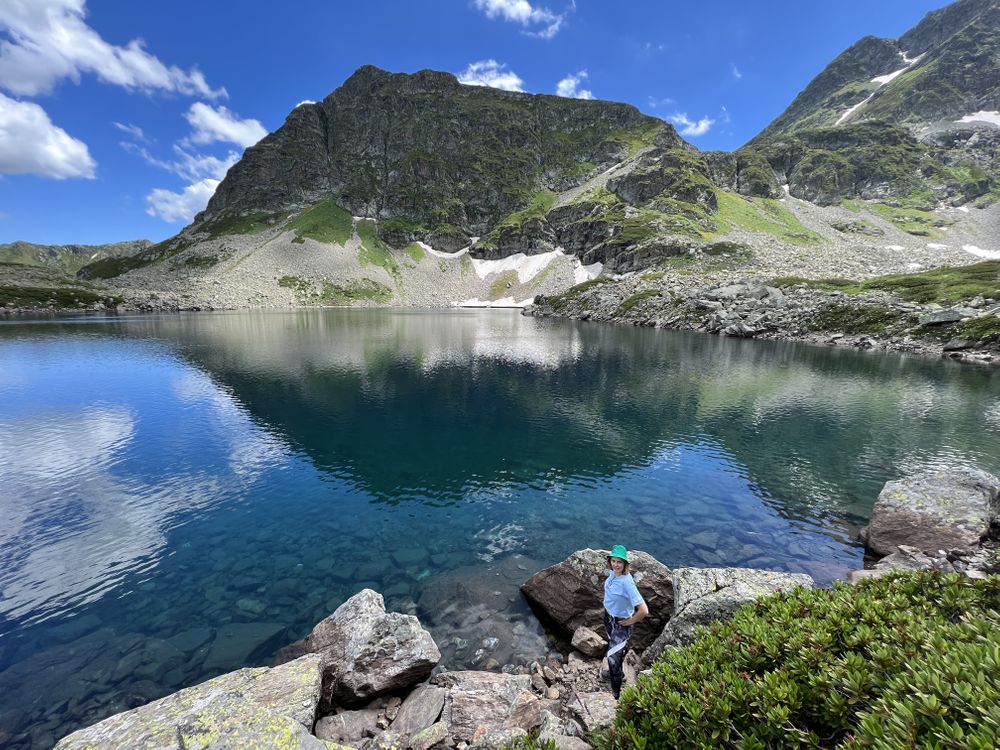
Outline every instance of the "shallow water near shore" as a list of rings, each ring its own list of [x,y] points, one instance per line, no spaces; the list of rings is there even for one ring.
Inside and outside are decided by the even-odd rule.
[[[927,466],[1000,469],[1000,372],[951,362],[519,316],[511,311],[303,310],[2,322],[0,335],[0,745],[43,748],[76,728],[226,671],[267,662],[279,647],[302,636],[354,592],[369,586],[383,593],[389,608],[417,614],[432,631],[449,668],[528,662],[552,647],[517,590],[526,577],[577,549],[622,543],[649,552],[669,566],[746,566],[808,573],[825,585],[863,563],[856,537],[884,481]]]

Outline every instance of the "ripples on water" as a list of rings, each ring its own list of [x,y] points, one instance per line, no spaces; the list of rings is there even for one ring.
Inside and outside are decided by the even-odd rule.
[[[942,362],[525,318],[506,312],[307,311],[292,313],[165,316],[0,325],[0,682],[0,737],[14,747],[45,747],[78,726],[248,663],[262,663],[362,587],[377,588],[392,608],[417,614],[431,628],[450,667],[470,666],[482,638],[499,637],[498,661],[518,663],[542,654],[549,645],[516,589],[525,577],[577,549],[623,542],[675,566],[741,565],[806,572],[825,584],[862,562],[853,537],[884,481],[923,466],[975,465],[998,471],[1000,400],[996,372]]]

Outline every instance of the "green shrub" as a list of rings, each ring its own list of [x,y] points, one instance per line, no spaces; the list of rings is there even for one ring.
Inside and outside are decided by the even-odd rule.
[[[798,590],[763,599],[740,610],[729,622],[713,624],[689,647],[668,650],[645,678],[624,692],[615,723],[603,744],[605,748],[738,748],[745,750],[772,748],[994,748],[1000,746],[1000,648],[996,635],[1000,626],[1000,576],[977,581],[954,575],[923,572],[863,581],[855,586],[839,584],[832,589]]]

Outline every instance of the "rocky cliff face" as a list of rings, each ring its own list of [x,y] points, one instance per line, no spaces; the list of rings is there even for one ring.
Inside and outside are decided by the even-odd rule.
[[[274,212],[297,208],[331,196],[350,213],[393,222],[390,226],[406,239],[435,233],[455,234],[454,227],[471,236],[484,235],[504,217],[529,205],[539,192],[567,190],[623,159],[639,144],[679,145],[683,143],[672,127],[628,105],[506,92],[482,87],[463,86],[449,73],[424,71],[411,75],[390,73],[366,65],[321,103],[299,105],[282,127],[248,150],[222,183],[198,222],[232,211]]]

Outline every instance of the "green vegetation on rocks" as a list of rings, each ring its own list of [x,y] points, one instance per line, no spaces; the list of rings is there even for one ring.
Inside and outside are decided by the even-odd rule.
[[[644,302],[650,299],[659,297],[660,293],[658,289],[646,289],[632,295],[621,303],[614,313],[614,317],[625,317]]]
[[[88,307],[99,303],[111,307],[121,304],[122,298],[95,289],[77,285],[60,287],[41,287],[0,285],[0,307],[10,307],[22,309],[67,309]]]
[[[428,255],[421,245],[415,242],[411,242],[405,247],[405,251],[407,254],[414,262],[419,263]]]
[[[735,228],[772,235],[791,244],[802,245],[816,244],[822,241],[822,237],[803,226],[789,209],[778,200],[765,198],[746,198],[733,193],[718,191],[717,196],[719,211],[715,219],[721,233],[728,232]]]
[[[915,318],[911,321],[908,316],[889,308],[869,306],[856,306],[848,304],[831,303],[823,306],[817,311],[810,324],[811,329],[819,331],[834,331],[849,334],[857,334],[880,335],[885,333],[891,328],[907,322],[916,322]]]
[[[345,245],[353,235],[352,218],[350,214],[339,206],[333,198],[327,198],[301,213],[293,219],[288,226],[297,235],[294,241],[301,242],[306,238],[326,243]]]
[[[176,255],[189,247],[191,243],[181,235],[175,237],[153,245],[133,255],[118,257],[113,257],[97,260],[83,267],[77,272],[77,276],[82,279],[109,279]]]
[[[361,247],[358,253],[358,258],[362,265],[374,265],[384,268],[389,274],[398,279],[400,275],[400,269],[391,249],[378,235],[375,222],[371,220],[360,220],[357,224],[358,235],[361,240]]]
[[[317,284],[310,280],[295,276],[285,275],[278,280],[278,285],[294,291],[299,302],[303,304],[349,306],[357,303],[372,302],[383,304],[392,301],[393,293],[389,288],[379,282],[366,278],[348,281],[337,284],[324,281]]]
[[[210,239],[231,235],[248,235],[257,234],[274,226],[286,218],[286,213],[251,212],[246,214],[234,213],[225,213],[207,220],[196,226],[195,231],[199,233],[206,233]]]
[[[892,275],[873,278],[863,283],[862,288],[884,290],[906,300],[922,303],[952,304],[978,297],[1000,299],[1000,261],[989,260],[970,265],[954,267],[944,267],[920,273]]]
[[[839,278],[813,279],[792,276],[775,278],[772,282],[775,286],[788,286],[803,284],[814,288],[840,291],[846,294],[858,294],[862,292],[875,290],[886,291],[904,300],[925,304],[936,303],[944,305],[955,304],[981,297],[985,299],[1000,299],[1000,261],[989,260],[964,266],[944,267],[923,272],[908,274],[896,274],[874,277],[862,282]]]
[[[705,629],[691,646],[666,651],[649,674],[623,693],[616,721],[601,746],[607,750],[669,748],[829,748],[891,750],[908,747],[990,750],[1000,745],[1000,650],[995,641],[1000,622],[1000,576],[978,581],[959,576],[926,572],[888,576],[830,589],[798,590],[763,599],[738,611],[731,620]]]

